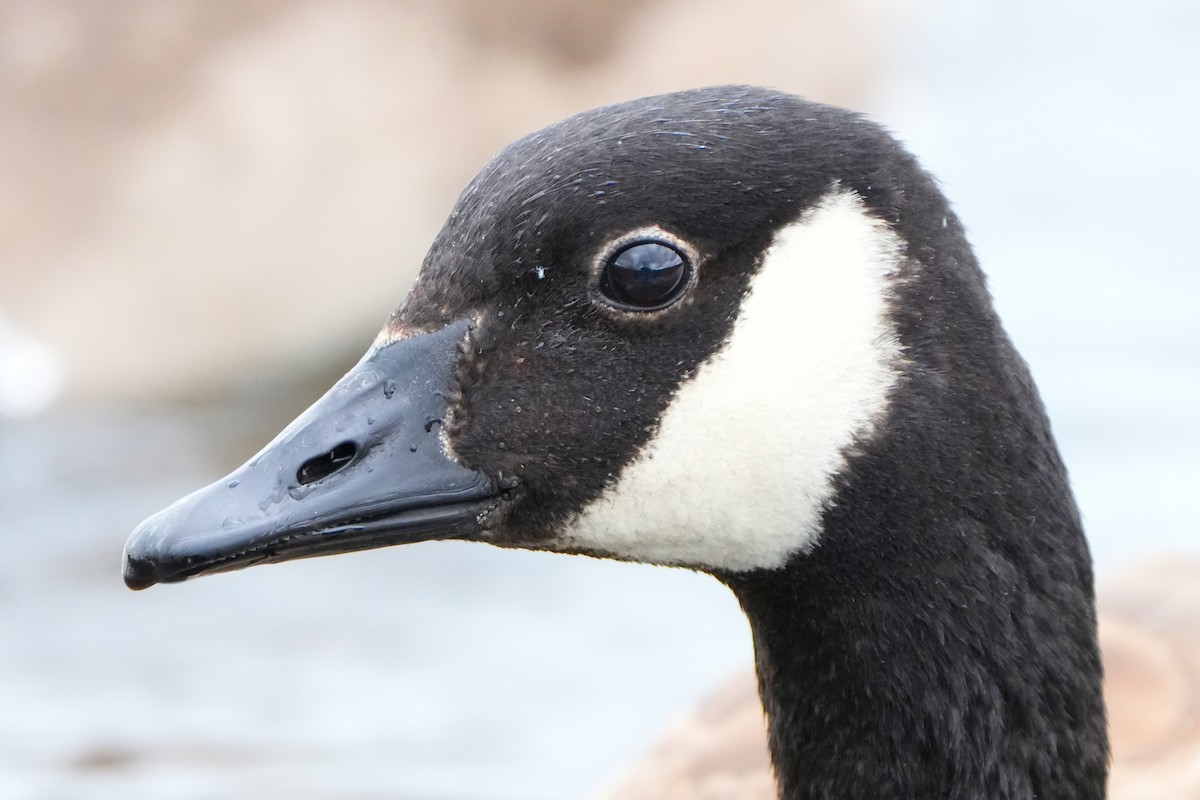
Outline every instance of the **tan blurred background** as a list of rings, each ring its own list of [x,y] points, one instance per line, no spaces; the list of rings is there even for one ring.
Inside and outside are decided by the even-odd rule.
[[[182,397],[235,371],[323,356],[366,339],[400,298],[459,190],[484,161],[508,141],[575,111],[648,93],[720,82],[766,82],[832,102],[862,105],[887,61],[880,10],[865,2],[805,3],[759,0],[734,5],[710,0],[436,0],[321,2],[186,0],[102,3],[49,1],[1,4],[3,125],[0,129],[0,309],[57,350],[65,362],[68,398]]]
[[[0,608],[0,800],[251,797],[434,800],[550,800],[582,796],[648,743],[665,720],[751,658],[747,628],[731,596],[711,580],[689,573],[443,543],[247,571],[135,595],[122,587],[117,569],[124,536],[144,516],[239,464],[358,357],[409,284],[427,246],[466,180],[506,142],[576,110],[661,91],[725,82],[755,82],[868,111],[896,131],[939,177],[971,232],[1005,322],[1039,380],[1076,487],[1102,575],[1134,559],[1198,550],[1193,517],[1200,445],[1200,276],[1193,247],[1200,165],[1193,133],[1200,121],[1200,7],[1191,0],[1102,0],[1048,4],[1028,0],[472,0],[369,2],[253,0],[0,0]]]

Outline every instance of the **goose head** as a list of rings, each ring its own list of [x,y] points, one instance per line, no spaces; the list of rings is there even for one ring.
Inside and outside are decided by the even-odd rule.
[[[933,181],[890,135],[856,114],[757,88],[720,87],[649,98],[585,112],[518,141],[494,158],[466,188],[434,242],[408,296],[351,372],[243,467],[143,522],[125,547],[125,581],[134,589],[264,563],[442,538],[687,567],[709,572],[732,588],[750,619],[782,797],[1101,797],[1106,754],[1089,556],[1065,475],[1029,374],[1004,335],[961,226]]]

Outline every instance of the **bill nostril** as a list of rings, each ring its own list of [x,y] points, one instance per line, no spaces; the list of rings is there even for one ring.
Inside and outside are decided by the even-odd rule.
[[[354,460],[358,449],[355,443],[347,441],[339,444],[329,451],[306,461],[302,464],[297,472],[297,480],[300,485],[307,485],[323,479],[341,470]]]

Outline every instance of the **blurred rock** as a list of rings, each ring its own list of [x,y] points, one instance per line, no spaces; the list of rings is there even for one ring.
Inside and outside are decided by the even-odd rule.
[[[0,239],[0,296],[19,323],[63,353],[73,398],[186,397],[234,374],[254,375],[363,348],[403,294],[458,191],[489,155],[518,135],[598,103],[707,83],[758,82],[841,104],[862,105],[883,62],[878,35],[887,18],[868,0],[838,2],[610,0],[565,4],[542,0],[423,2],[314,2],[195,0],[95,5],[79,0],[0,1]]]
[[[1110,797],[1114,800],[1200,800],[1200,560],[1190,555],[1127,568],[1102,586],[1100,597],[1101,641],[1105,656],[1106,692],[1113,751]]]

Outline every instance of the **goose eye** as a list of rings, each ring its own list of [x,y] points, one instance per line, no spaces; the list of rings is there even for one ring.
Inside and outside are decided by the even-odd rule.
[[[610,258],[606,265],[601,283],[601,291],[610,299],[619,304],[643,310],[652,310],[664,307],[678,296],[687,285],[688,265],[683,255],[673,247],[659,242],[638,242],[625,247]]]

